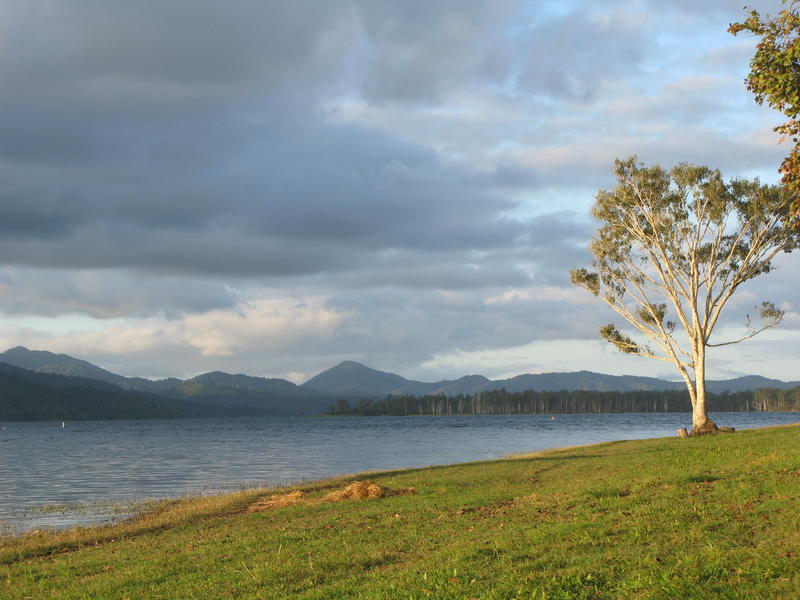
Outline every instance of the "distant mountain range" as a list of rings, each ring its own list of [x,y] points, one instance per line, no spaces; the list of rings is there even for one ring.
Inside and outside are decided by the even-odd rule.
[[[108,382],[127,390],[136,391],[144,391],[157,393],[181,383],[180,379],[171,378],[155,381],[142,378],[131,378],[113,373],[86,361],[64,354],[55,354],[48,351],[30,350],[19,345],[0,354],[0,361],[21,368],[43,373],[74,377],[79,377]]]
[[[353,361],[346,361],[318,374],[299,386],[284,379],[258,377],[214,371],[185,380],[174,378],[155,380],[118,375],[86,361],[67,355],[16,347],[0,354],[0,420],[23,418],[158,418],[190,416],[240,416],[264,414],[320,414],[339,399],[382,398],[388,395],[456,395],[503,389],[510,392],[531,390],[538,391],[585,390],[596,391],[641,391],[684,390],[683,383],[647,377],[607,375],[588,371],[520,375],[512,378],[493,381],[481,375],[470,375],[457,379],[429,383],[406,379],[396,374],[379,371]],[[735,392],[767,388],[790,389],[800,384],[756,376],[748,376],[727,380],[707,380],[707,388],[711,393]],[[80,394],[93,400],[78,407],[74,404]]]
[[[38,372],[20,368],[0,362],[0,421],[56,420],[111,419],[173,418],[227,416],[227,411],[186,401],[139,392],[128,392],[110,383],[100,380]]]
[[[0,354],[0,420],[143,418],[166,418],[317,414],[325,412],[338,396],[303,389],[286,380],[211,372],[186,380],[174,378],[155,380],[117,375],[86,361],[66,355],[17,347]]]
[[[481,375],[470,375],[454,380],[447,380],[431,383],[409,380],[395,374],[375,370],[353,361],[346,361],[315,376],[300,386],[307,389],[332,393],[374,397],[380,397],[390,394],[424,395],[429,394],[455,395],[502,389],[513,392],[530,390],[539,391],[583,390],[598,391],[644,391],[685,390],[685,384],[656,378],[635,376],[617,376],[585,371],[519,375],[509,379],[491,380]],[[800,382],[789,382],[758,376],[746,376],[728,380],[707,380],[707,389],[713,393],[735,392],[767,388],[789,389],[798,386]]]

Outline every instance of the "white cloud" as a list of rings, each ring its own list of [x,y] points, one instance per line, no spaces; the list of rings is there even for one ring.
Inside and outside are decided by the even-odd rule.
[[[290,376],[297,379],[298,373],[288,370],[289,364],[273,367],[269,360],[261,359],[285,353],[301,363],[298,348],[305,346],[311,347],[334,336],[339,323],[350,316],[348,312],[327,308],[324,297],[280,297],[262,296],[246,300],[230,308],[185,315],[175,319],[160,317],[106,321],[88,320],[68,315],[54,318],[29,321],[22,327],[7,318],[0,322],[0,343],[8,347],[20,345],[83,357],[109,369],[126,362],[150,365],[150,372],[138,372],[122,368],[122,374],[164,377],[172,375],[194,375],[206,368],[212,370],[215,364],[234,364],[238,360],[249,367],[252,374]],[[161,367],[156,366],[159,361],[165,361]]]

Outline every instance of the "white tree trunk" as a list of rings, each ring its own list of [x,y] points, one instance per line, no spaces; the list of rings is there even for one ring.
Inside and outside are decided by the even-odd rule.
[[[703,434],[716,431],[717,427],[715,423],[708,419],[706,403],[705,368],[705,349],[701,343],[695,354],[695,366],[694,364],[695,377],[694,386],[695,390],[693,406],[692,423],[692,434]]]

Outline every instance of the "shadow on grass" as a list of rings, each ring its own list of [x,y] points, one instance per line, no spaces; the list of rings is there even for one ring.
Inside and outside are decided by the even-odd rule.
[[[704,483],[708,483],[720,480],[721,479],[719,476],[709,473],[701,473],[697,474],[687,475],[679,478],[675,483],[681,484]]]
[[[605,498],[620,498],[629,496],[631,492],[628,488],[623,488],[610,486],[601,487],[587,490],[583,493],[587,497],[598,499]]]
[[[573,460],[580,459],[600,458],[607,456],[600,454],[581,454],[579,455],[567,455],[549,456],[533,457],[523,460],[529,460],[533,462],[546,461]]]
[[[570,454],[550,456],[533,454],[531,455],[513,455],[509,457],[491,460],[427,466],[376,472],[366,471],[337,478],[342,481],[348,481],[366,477],[376,480],[400,476],[422,471],[437,471],[462,467],[480,465],[493,465],[506,464],[510,461],[541,462],[555,462],[565,460],[573,460],[599,458],[607,456],[602,454]],[[317,491],[323,487],[304,486],[302,483],[295,486],[306,491]]]

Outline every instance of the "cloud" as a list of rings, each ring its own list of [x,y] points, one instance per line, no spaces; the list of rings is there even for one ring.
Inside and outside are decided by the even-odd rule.
[[[81,314],[98,319],[112,319],[126,317],[144,317],[159,315],[169,318],[186,313],[197,313],[234,306],[239,299],[236,291],[220,282],[199,278],[173,277],[153,277],[149,274],[145,275],[146,285],[142,283],[143,273],[132,271],[30,269],[7,267],[0,270],[0,312],[8,317],[32,315],[47,317]]]
[[[550,96],[553,100],[588,102],[607,92],[606,88],[615,84],[620,77],[636,76],[645,55],[645,43],[641,18],[634,12],[607,7],[602,10],[588,10],[583,6],[562,17],[539,21],[527,34],[526,60],[517,80],[518,88],[528,94]]]
[[[244,370],[257,375],[285,374],[292,370],[292,360],[297,361],[303,352],[321,342],[329,343],[341,321],[349,316],[347,312],[326,307],[323,298],[270,295],[240,299],[233,307],[215,309],[170,319],[160,316],[132,319],[118,319],[101,328],[81,327],[82,323],[65,335],[2,323],[0,330],[0,342],[9,347],[23,343],[31,347],[82,356],[105,367],[125,374],[164,377],[174,375],[191,376],[203,371],[226,367],[237,372]],[[283,354],[288,358],[274,360]],[[274,359],[264,360],[265,355]]]
[[[504,348],[552,347],[552,366],[565,365],[573,350],[552,340],[590,340],[608,315],[569,287],[567,270],[588,263],[586,247],[594,226],[587,216],[596,190],[612,185],[612,159],[632,155],[668,166],[684,160],[722,168],[725,174],[773,176],[784,152],[770,130],[779,116],[755,106],[741,82],[753,41],[727,35],[727,23],[743,16],[728,2],[628,2],[423,1],[237,2],[235,7],[205,0],[125,3],[78,0],[67,3],[6,2],[0,8],[0,340],[80,354],[128,374],[190,374],[206,367],[263,374],[312,373],[346,357],[418,373],[457,369],[447,356],[506,356]],[[791,298],[797,280],[791,260],[764,288],[774,300]]]
[[[234,10],[209,1],[176,0],[167,4],[150,0],[128,5],[91,0],[77,0],[68,4],[8,3],[3,8],[2,44],[5,49],[0,64],[4,80],[13,85],[4,92],[4,100],[25,100],[70,108],[88,103],[113,111],[141,109],[148,106],[190,109],[201,101],[212,102],[238,97],[242,91],[262,91],[292,82],[312,84],[339,61],[339,53],[336,49],[350,29],[346,2],[280,4],[243,1]],[[52,96],[40,96],[42,89],[52,92]],[[308,69],[298,73],[299,64]]]
[[[489,81],[500,83],[510,75],[508,48],[502,41],[505,30],[519,14],[522,3],[516,0],[482,1],[467,3],[449,0],[433,4],[419,0],[398,3],[385,0],[364,0],[356,3],[363,36],[361,41],[366,50],[363,62],[361,84],[364,96],[369,102],[390,102],[427,104],[445,101],[455,88],[483,84]]]

